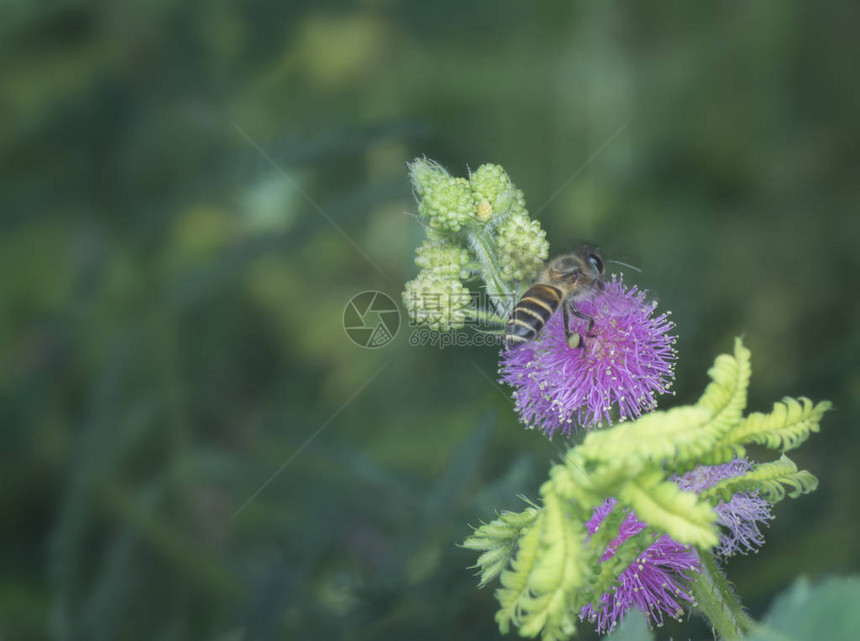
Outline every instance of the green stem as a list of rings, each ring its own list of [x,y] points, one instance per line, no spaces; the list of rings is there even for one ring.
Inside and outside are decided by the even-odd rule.
[[[744,611],[710,552],[700,552],[701,568],[692,584],[693,595],[696,600],[696,606],[707,618],[713,627],[724,641],[730,641],[743,638],[752,629],[754,622]]]
[[[496,324],[505,325],[506,319],[492,312],[479,309],[472,307],[470,307],[464,310],[470,317],[474,319]]]
[[[486,230],[468,230],[468,236],[470,245],[479,261],[487,292],[493,305],[498,312],[507,313],[514,303],[513,297],[514,293],[501,277],[492,241]]]

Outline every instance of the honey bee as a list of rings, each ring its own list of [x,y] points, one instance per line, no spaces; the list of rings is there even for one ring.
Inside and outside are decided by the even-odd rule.
[[[576,309],[575,302],[589,298],[603,289],[605,265],[599,249],[593,245],[583,244],[570,253],[558,256],[548,261],[535,283],[531,285],[515,306],[505,326],[505,344],[508,349],[533,340],[560,306],[563,310],[565,335],[568,346],[573,349],[582,345],[582,336],[569,330],[569,313],[588,322],[587,336],[591,334],[595,320]]]

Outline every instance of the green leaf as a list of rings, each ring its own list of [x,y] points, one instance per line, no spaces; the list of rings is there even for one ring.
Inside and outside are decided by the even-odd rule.
[[[582,540],[584,536],[584,527],[567,517],[562,501],[556,496],[545,497],[545,509],[546,516],[541,539],[541,553],[529,579],[529,595],[522,601],[522,609],[529,614],[523,618],[519,634],[526,636],[535,636],[543,630],[543,639],[565,638],[575,633],[575,625],[579,611],[572,608],[574,597],[584,583],[587,570],[582,560]]]
[[[779,460],[756,465],[743,475],[726,479],[702,493],[702,498],[709,499],[719,498],[723,500],[729,500],[734,493],[742,492],[759,491],[764,498],[772,503],[776,503],[784,498],[786,493],[784,486],[788,486],[792,488],[788,495],[792,498],[796,498],[803,494],[811,492],[817,488],[818,479],[807,471],[799,471],[793,461],[783,454]]]
[[[751,353],[743,344],[740,338],[735,338],[734,356],[724,355],[718,356],[708,373],[712,380],[699,400],[696,406],[708,409],[711,413],[715,422],[726,424],[734,424],[739,421],[747,401],[747,391],[751,375]]]
[[[591,509],[601,503],[612,494],[614,488],[628,478],[627,471],[621,466],[607,464],[597,467],[585,461],[579,448],[574,448],[569,451],[564,463],[551,467],[549,474],[550,478],[541,489],[542,495],[552,492],[570,501],[573,508],[577,510],[580,518],[587,520],[590,516]]]
[[[628,478],[634,476],[645,462],[693,458],[711,448],[714,440],[701,428],[711,416],[707,409],[691,406],[649,413],[634,421],[616,426],[610,429],[590,432],[583,441],[581,454],[587,459],[612,464],[619,470],[626,470]]]
[[[506,632],[511,621],[518,625],[522,636],[535,636],[541,632],[544,640],[566,638],[574,633],[579,610],[576,606],[576,598],[588,575],[588,568],[583,555],[583,542],[585,530],[581,523],[569,517],[563,501],[553,494],[546,496],[544,506],[535,522],[521,541],[519,550],[510,570],[502,571],[501,578],[503,588],[496,592],[502,607],[497,616],[501,631]]]
[[[653,468],[625,487],[618,495],[618,500],[623,504],[633,509],[638,517],[649,525],[666,533],[680,543],[705,548],[710,548],[718,543],[718,534],[715,525],[716,516],[710,504],[700,499],[697,494],[681,490],[675,483],[664,479],[664,473],[658,468]]]
[[[748,637],[748,641],[788,641],[853,640],[860,639],[860,610],[856,607],[860,599],[860,577],[856,575],[848,577],[831,577],[813,586],[807,578],[801,578],[776,599],[759,627]]]
[[[653,641],[654,637],[653,632],[649,629],[647,620],[645,614],[637,609],[633,609],[626,615],[619,626],[605,638],[605,641]]]
[[[583,439],[582,454],[583,458],[597,461],[621,463],[631,478],[637,474],[643,463],[671,461],[676,470],[686,469],[706,458],[714,459],[713,453],[720,447],[723,436],[738,424],[745,406],[751,371],[749,350],[744,347],[740,339],[736,339],[734,356],[719,355],[708,373],[712,380],[696,405],[649,413],[632,422],[615,426],[611,429],[591,432]]]
[[[525,529],[519,539],[517,552],[511,563],[511,569],[506,569],[501,572],[500,579],[501,586],[496,592],[496,596],[501,606],[495,617],[502,633],[508,633],[511,620],[517,623],[521,597],[526,593],[530,574],[535,564],[539,549],[541,536],[541,528],[544,514],[541,510],[533,523]]]
[[[753,443],[764,445],[772,449],[778,449],[784,452],[797,447],[805,441],[811,433],[820,431],[819,423],[825,412],[831,408],[832,404],[826,401],[814,405],[808,398],[802,397],[798,400],[786,396],[782,402],[775,403],[771,414],[752,413],[731,430],[726,437],[726,444],[732,446]],[[743,455],[741,447],[739,454]]]
[[[523,530],[532,525],[538,516],[538,510],[534,508],[528,508],[521,513],[503,512],[499,518],[476,529],[474,533],[462,543],[462,547],[482,552],[473,568],[478,568],[481,577],[478,587],[482,587],[498,576],[507,565]]]

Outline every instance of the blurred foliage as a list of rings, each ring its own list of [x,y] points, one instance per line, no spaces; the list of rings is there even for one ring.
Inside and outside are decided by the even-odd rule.
[[[813,586],[807,577],[802,577],[779,595],[762,619],[762,626],[751,636],[749,641],[817,641],[821,639],[855,639],[860,637],[860,615],[855,606],[860,596],[860,579],[856,576],[844,577],[831,577]],[[654,635],[648,631],[645,617],[635,611],[611,634],[605,638],[609,641],[653,641]]]
[[[855,639],[860,637],[860,614],[856,607],[860,594],[860,579],[856,576],[843,577],[831,577],[813,586],[806,577],[800,578],[787,590],[778,597],[762,621],[762,627],[751,637],[750,641],[766,641],[777,638],[787,641],[815,641],[819,639]]]
[[[678,398],[688,403],[703,383],[700,371],[741,332],[757,358],[751,409],[778,395],[832,398],[837,409],[796,462],[822,479],[813,499],[782,505],[761,555],[733,562],[730,572],[755,616],[799,571],[815,575],[857,568],[860,557],[856,503],[860,362],[858,220],[857,4],[845,2],[671,3],[414,3],[380,0],[351,4],[199,2],[14,2],[0,7],[0,269],[0,408],[2,412],[0,636],[11,639],[495,638],[494,600],[465,569],[472,557],[453,543],[521,491],[531,496],[561,446],[521,429],[495,379],[495,350],[409,348],[407,327],[384,350],[362,351],[343,335],[341,313],[352,294],[374,288],[395,296],[414,272],[411,260],[422,231],[405,212],[414,210],[404,162],[424,152],[460,175],[467,163],[500,162],[524,191],[557,253],[586,237],[599,243],[607,255],[643,268],[635,279],[675,312],[679,335]]]

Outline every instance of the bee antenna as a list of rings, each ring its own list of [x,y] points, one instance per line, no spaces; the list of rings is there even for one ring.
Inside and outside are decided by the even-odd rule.
[[[639,268],[624,262],[616,260],[609,260],[606,262],[613,263],[627,267],[634,270],[634,271],[639,272],[643,271]]]

